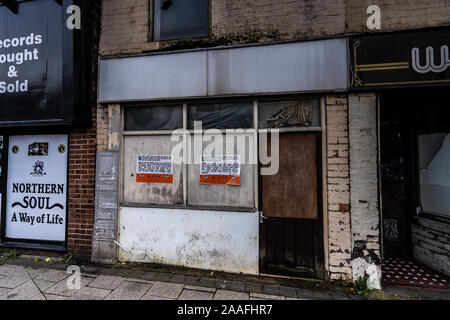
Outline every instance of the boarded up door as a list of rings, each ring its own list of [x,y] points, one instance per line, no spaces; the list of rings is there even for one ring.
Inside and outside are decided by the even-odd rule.
[[[323,247],[320,184],[320,172],[319,168],[320,158],[319,150],[320,134],[314,133],[289,133],[280,135],[279,161],[280,165],[278,174],[271,176],[261,176],[262,187],[261,194],[262,209],[264,217],[261,229],[261,269],[267,273],[300,276],[306,276],[323,277]]]

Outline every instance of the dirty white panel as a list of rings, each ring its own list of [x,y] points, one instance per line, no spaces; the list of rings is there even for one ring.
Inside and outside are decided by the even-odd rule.
[[[333,40],[312,41],[304,42],[274,45],[247,47],[236,49],[215,50],[208,53],[208,91],[209,95],[269,93],[329,90],[345,90],[347,86],[347,44],[346,39],[335,39]]]
[[[136,158],[138,154],[161,155],[170,155],[177,142],[171,142],[171,136],[167,135],[154,135],[152,136],[126,136],[124,140],[124,160],[123,183],[123,201],[129,203],[140,203],[160,205],[174,205],[183,203],[183,189],[182,166],[179,164],[174,165],[173,172],[173,183],[145,183],[137,182],[136,177],[137,170],[136,165]]]
[[[153,54],[144,56],[104,59],[100,61],[99,96],[99,103],[163,99],[250,94],[283,93],[340,90],[346,90],[348,80],[347,39],[336,39],[269,45],[248,46],[225,49],[210,49],[186,52]]]
[[[123,262],[130,261],[164,264],[230,272],[242,272],[248,274],[258,274],[259,239],[258,234],[259,223],[257,213],[208,211],[194,210],[120,207],[119,243],[124,248],[119,250],[119,260]]]
[[[112,59],[108,59],[100,61],[99,86],[99,102],[108,102],[134,101],[165,98],[169,97],[174,98],[196,96],[204,96],[207,92],[207,52],[192,52],[190,53],[155,55]]]
[[[199,148],[193,148],[192,153],[194,157],[193,161],[197,160],[195,164],[190,164],[187,166],[188,174],[188,204],[196,206],[214,206],[255,208],[254,197],[254,183],[255,167],[250,155],[253,151],[254,141],[254,137],[252,133],[240,134],[235,133],[236,140],[229,138],[234,143],[227,143],[227,139],[223,138],[223,144],[222,151],[214,150],[213,154],[240,155],[240,186],[224,185],[200,185],[200,163],[199,165],[200,154],[195,154],[194,149],[202,150]],[[215,145],[214,143],[203,142],[203,151],[210,147],[210,144]],[[205,134],[203,140],[208,141],[213,140],[212,136]]]

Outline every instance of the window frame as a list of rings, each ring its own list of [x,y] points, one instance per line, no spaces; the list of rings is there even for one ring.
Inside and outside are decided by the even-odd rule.
[[[169,39],[161,39],[160,33],[161,19],[160,10],[155,10],[156,0],[149,0],[149,35],[148,37],[150,42],[157,42],[176,41],[190,39],[202,39],[209,38],[211,34],[211,14],[212,0],[207,0],[208,4],[208,26],[207,35],[203,36],[194,36],[184,37]],[[156,36],[157,32],[160,35]]]
[[[322,152],[326,147],[324,144],[326,129],[325,106],[325,100],[322,95],[306,96],[286,96],[264,97],[251,98],[247,97],[232,99],[223,98],[192,100],[155,102],[144,105],[140,104],[143,108],[163,105],[168,107],[176,105],[182,105],[183,115],[183,128],[180,129],[185,139],[190,135],[194,134],[195,129],[189,129],[188,116],[189,105],[196,104],[243,102],[252,103],[253,107],[253,127],[245,130],[254,135],[253,142],[253,147],[257,156],[259,153],[259,142],[258,137],[259,133],[269,133],[274,129],[266,128],[259,129],[259,103],[263,102],[293,100],[304,100],[315,99],[319,100],[320,120],[320,126],[278,128],[279,133],[300,132],[317,132],[321,133],[322,139]],[[121,105],[121,133],[119,182],[119,206],[124,207],[154,208],[197,210],[231,211],[234,212],[259,212],[260,208],[259,193],[259,175],[260,165],[258,159],[258,165],[254,165],[253,174],[254,179],[253,184],[254,203],[254,208],[244,207],[216,206],[200,206],[188,204],[188,171],[187,164],[183,163],[182,168],[183,190],[183,205],[158,205],[142,203],[136,203],[124,202],[124,181],[123,174],[125,169],[124,152],[124,144],[126,136],[142,136],[171,135],[174,130],[156,130],[124,131],[124,110],[128,107],[137,107],[132,104]],[[325,170],[325,165],[323,159],[319,161],[322,165],[322,170]],[[225,134],[228,129],[215,129]],[[209,129],[205,129],[201,131],[204,132]]]

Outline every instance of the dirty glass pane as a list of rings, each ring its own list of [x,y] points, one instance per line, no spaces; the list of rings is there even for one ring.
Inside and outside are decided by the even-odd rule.
[[[275,128],[298,127],[309,127],[320,126],[320,99],[311,99],[309,100],[296,100],[282,101],[260,102],[259,105],[259,128]]]
[[[450,134],[446,133],[435,133],[435,134],[418,135],[419,156],[420,176],[420,189],[422,209],[426,212],[442,215],[450,217],[450,177],[448,167],[450,160]]]
[[[125,131],[148,130],[172,130],[182,128],[183,124],[183,115],[182,106],[153,106],[155,107],[125,108]]]
[[[209,0],[197,0],[193,1],[189,0],[154,0],[154,41],[188,38],[203,37],[209,36]]]
[[[253,107],[252,103],[227,103],[225,104],[212,104],[190,105],[188,111],[189,129],[194,129],[194,121],[202,121],[202,129],[232,129],[237,128],[244,129],[253,127]]]

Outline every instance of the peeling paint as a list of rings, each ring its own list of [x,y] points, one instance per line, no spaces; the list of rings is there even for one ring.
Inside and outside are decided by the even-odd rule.
[[[211,270],[251,274],[258,274],[259,238],[258,234],[259,222],[257,213],[227,212],[170,209],[141,208],[120,208],[120,220],[121,228],[126,227],[121,233],[119,242],[129,249],[129,253],[119,249],[119,261],[124,262],[144,262],[167,265],[173,265]]]

